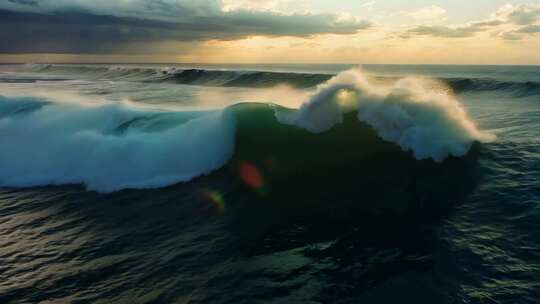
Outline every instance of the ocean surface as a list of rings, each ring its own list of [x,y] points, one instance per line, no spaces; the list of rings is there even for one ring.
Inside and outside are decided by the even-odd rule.
[[[270,65],[21,64],[0,66],[0,303],[540,303],[540,66]]]

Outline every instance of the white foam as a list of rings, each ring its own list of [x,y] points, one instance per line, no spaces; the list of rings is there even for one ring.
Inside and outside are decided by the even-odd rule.
[[[355,107],[358,111],[358,119],[372,126],[384,140],[396,143],[405,151],[412,151],[417,159],[432,159],[439,162],[450,156],[463,156],[468,152],[475,141],[485,142],[494,140],[495,136],[478,130],[456,97],[445,91],[432,89],[434,81],[418,78],[404,78],[388,86],[374,85],[360,69],[353,69],[339,74],[326,83],[319,86],[316,92],[309,97],[296,113],[276,111],[276,117],[280,122],[299,126],[316,133],[327,131],[336,124],[342,122],[344,107],[342,101],[344,92],[353,92]]]
[[[125,104],[86,105],[71,103],[51,103],[23,113],[13,114],[24,104],[36,104],[36,99],[8,98],[0,96],[0,137],[2,141],[0,152],[0,185],[20,187],[81,183],[91,190],[110,192],[127,188],[151,188],[167,186],[208,173],[223,166],[233,154],[234,144],[234,119],[226,110],[201,113],[185,112],[160,112],[129,107]],[[123,123],[140,117],[145,118],[123,133],[117,128]]]

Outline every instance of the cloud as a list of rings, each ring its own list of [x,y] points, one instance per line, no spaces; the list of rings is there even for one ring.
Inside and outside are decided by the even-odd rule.
[[[432,5],[427,7],[420,8],[415,10],[402,12],[402,15],[418,20],[426,21],[433,20],[447,20],[447,11],[439,6]]]
[[[411,38],[417,36],[427,36],[449,38],[461,38],[472,37],[479,33],[492,31],[492,36],[511,41],[519,40],[526,36],[540,32],[540,5],[532,4],[513,5],[507,4],[496,11],[489,19],[472,22],[463,25],[445,26],[423,25],[410,28],[401,34],[400,37],[405,38]]]
[[[376,1],[374,0],[369,0],[371,1],[367,1],[361,4],[360,7],[363,8],[368,9],[366,10],[371,11],[373,10],[375,5],[376,5]]]
[[[536,24],[532,24],[532,25],[523,26],[514,30],[505,31],[498,33],[498,37],[502,38],[503,40],[512,41],[516,41],[521,40],[528,36],[535,35],[540,33],[540,25]]]
[[[43,0],[39,1],[27,0],[10,0],[0,3],[0,35],[3,40],[0,46],[0,53],[84,53],[88,54],[111,53],[139,53],[152,52],[159,48],[158,44],[173,41],[187,42],[211,40],[233,40],[253,36],[284,36],[307,37],[320,34],[353,34],[370,27],[372,23],[352,18],[345,19],[333,14],[284,13],[267,9],[263,5],[260,10],[243,8],[225,9],[223,2],[216,0],[200,0],[196,1],[178,0],[125,0],[121,1],[103,0]]]
[[[529,25],[521,28],[514,32],[517,32],[515,33],[529,34],[533,34],[540,33],[540,25]]]
[[[505,40],[510,41],[522,40],[526,37],[540,33],[540,4],[525,4],[517,5],[507,4],[498,10],[495,15],[497,17],[504,20],[508,26],[512,26],[514,27],[498,33],[499,37]]]
[[[252,11],[263,11],[286,12],[292,9],[299,9],[304,12],[309,11],[310,4],[308,0],[221,0],[222,6],[223,11],[245,10]]]
[[[522,39],[523,38],[522,35],[518,34],[517,34],[514,32],[501,32],[496,34],[495,36],[507,41],[517,41]]]
[[[432,36],[436,37],[457,38],[468,37],[473,36],[476,32],[476,28],[466,27],[454,27],[456,28],[445,26],[418,26],[411,29],[406,32],[405,35],[416,36]]]
[[[540,4],[525,4],[517,5],[507,4],[501,8],[496,12],[496,16],[504,19],[509,22],[514,23],[520,25],[529,25],[538,22],[540,19]]]
[[[6,2],[0,2],[0,9],[11,11],[44,14],[58,14],[81,13],[99,15],[104,15],[118,17],[129,17],[148,20],[173,21],[186,16],[210,16],[218,14],[221,10],[221,2],[217,0],[200,0],[196,1],[180,0],[123,0],[119,1],[111,0],[41,0],[37,1],[29,0],[9,0]]]
[[[484,30],[491,27],[500,25],[502,23],[497,20],[490,20],[488,21],[483,21],[475,22],[460,26],[439,26],[427,25],[417,26],[408,30],[404,33],[403,37],[408,38],[414,36],[428,36],[448,38],[460,38],[471,37]]]

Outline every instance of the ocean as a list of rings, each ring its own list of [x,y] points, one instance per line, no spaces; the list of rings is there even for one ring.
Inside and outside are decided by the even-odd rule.
[[[0,303],[540,303],[540,66],[336,65],[294,64],[5,64],[0,66]]]

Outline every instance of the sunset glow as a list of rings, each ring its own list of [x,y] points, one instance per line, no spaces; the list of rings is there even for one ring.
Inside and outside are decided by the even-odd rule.
[[[177,0],[160,1],[159,5],[147,0],[131,0],[112,3],[108,1],[74,1],[47,0],[38,2],[28,1],[9,1],[0,3],[0,17],[5,21],[0,33],[4,37],[0,52],[0,62],[141,62],[244,63],[348,63],[467,64],[540,64],[540,0],[519,1],[399,1],[348,0],[336,2],[317,0],[292,1],[288,0],[209,0],[197,1]],[[23,22],[25,26],[22,31],[15,31]],[[92,27],[79,29],[91,23]]]

